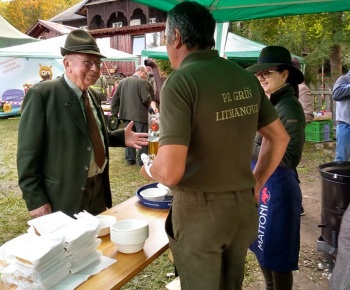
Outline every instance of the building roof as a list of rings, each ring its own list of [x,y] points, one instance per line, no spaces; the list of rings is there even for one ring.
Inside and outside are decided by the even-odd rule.
[[[37,34],[39,30],[45,29],[45,28],[51,31],[54,31],[61,35],[67,34],[73,30],[77,29],[78,28],[74,27],[57,23],[49,21],[42,20],[38,19],[35,23],[35,24],[30,27],[27,31],[26,34],[29,35],[35,35]]]
[[[50,19],[49,21],[56,22],[63,22],[75,20],[86,19],[86,16],[84,16],[76,14],[81,8],[85,6],[85,4],[90,0],[84,0],[80,2],[64,11]]]
[[[110,36],[124,34],[131,34],[137,32],[145,33],[158,32],[161,30],[165,30],[166,24],[167,23],[161,22],[153,24],[146,24],[134,26],[127,26],[115,28],[108,28],[89,30],[89,32],[93,37],[97,38],[106,36]]]

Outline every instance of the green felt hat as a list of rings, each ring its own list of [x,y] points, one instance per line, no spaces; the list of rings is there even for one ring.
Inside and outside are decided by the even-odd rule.
[[[90,54],[99,56],[101,58],[106,58],[105,56],[100,53],[100,49],[99,49],[95,40],[87,31],[80,29],[76,29],[78,30],[74,30],[68,34],[65,43],[65,48],[61,47],[61,52],[62,56],[64,56],[68,54],[77,53]]]

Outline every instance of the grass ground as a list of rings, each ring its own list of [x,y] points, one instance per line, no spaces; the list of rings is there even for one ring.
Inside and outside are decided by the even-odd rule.
[[[16,163],[17,139],[18,119],[0,119],[0,130],[1,134],[0,149],[0,245],[26,231],[27,227],[27,222],[30,218],[24,202],[21,197],[21,192],[18,186]],[[148,183],[139,173],[139,168],[134,166],[126,167],[124,157],[124,149],[120,148],[110,148],[110,171],[111,185],[113,197],[113,206],[135,195],[135,191],[140,187]],[[168,258],[168,252],[166,252],[145,269],[122,288],[124,290],[139,289],[144,290],[153,289],[164,289],[164,286],[174,278],[174,269]],[[326,155],[318,150],[314,150],[314,146],[310,143],[306,143],[303,159],[311,162],[304,162],[304,166],[298,169],[301,179],[303,174],[309,172],[317,164],[321,164]],[[246,272],[244,285],[248,285],[256,279],[255,272],[260,270],[253,254],[249,251],[246,261]]]

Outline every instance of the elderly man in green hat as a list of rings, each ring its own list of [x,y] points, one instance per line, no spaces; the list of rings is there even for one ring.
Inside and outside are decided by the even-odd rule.
[[[63,76],[54,80],[40,83],[29,89],[22,105],[22,114],[19,126],[17,161],[19,185],[31,217],[37,217],[57,211],[61,211],[71,216],[83,210],[95,215],[100,213],[112,206],[112,201],[109,180],[109,163],[108,146],[128,146],[141,149],[141,145],[147,145],[147,134],[135,133],[131,131],[132,123],[123,130],[119,130],[112,132],[107,131],[100,100],[97,92],[89,87],[96,82],[100,74],[101,58],[106,58],[101,53],[94,39],[88,32],[78,29],[69,33],[66,39],[65,46],[61,48],[65,71]]]

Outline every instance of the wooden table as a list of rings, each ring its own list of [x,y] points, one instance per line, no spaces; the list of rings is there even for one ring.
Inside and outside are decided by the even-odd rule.
[[[132,254],[125,254],[118,252],[115,244],[110,241],[110,235],[102,237],[102,242],[98,249],[102,251],[103,255],[117,260],[118,261],[101,272],[91,277],[77,288],[75,288],[80,290],[85,289],[97,290],[95,289],[118,289],[129,281],[160,255],[168,249],[168,238],[164,230],[165,220],[169,211],[168,209],[155,209],[146,207],[140,204],[138,197],[135,196],[103,213],[101,213],[116,216],[118,221],[132,218],[148,220],[149,224],[149,237],[146,241],[142,251]]]

